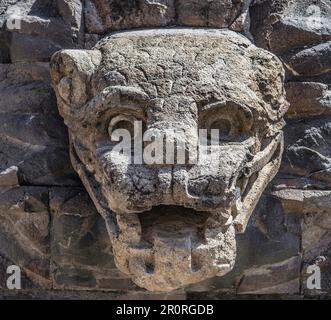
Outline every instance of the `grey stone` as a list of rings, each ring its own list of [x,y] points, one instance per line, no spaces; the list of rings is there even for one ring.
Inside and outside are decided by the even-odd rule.
[[[261,1],[255,1],[251,9],[252,33],[256,41],[258,46],[268,49],[278,55],[291,51],[291,50],[307,46],[312,46],[331,40],[330,16],[331,8],[329,1],[317,0],[302,0],[298,1],[282,0],[263,0]]]
[[[18,168],[14,166],[8,168],[0,173],[0,187],[10,187],[17,186],[19,185],[18,172]]]
[[[22,289],[37,288],[50,289],[52,286],[50,276],[50,231],[50,217],[48,211],[48,190],[45,188],[31,187],[21,187],[0,192],[0,256],[5,258],[2,262],[1,269],[6,270],[9,265],[18,265],[22,270],[23,276]]]
[[[51,240],[52,246],[52,276],[54,284],[54,288],[65,290],[75,289],[76,290],[100,290],[104,291],[115,290],[132,290],[137,288],[128,277],[120,273],[116,268],[105,224],[103,220],[98,214],[87,193],[81,189],[63,188],[52,188],[50,195],[50,207],[52,214],[52,236]]]
[[[307,298],[320,299],[331,296],[330,253],[330,189],[331,185],[330,122],[330,89],[331,79],[330,64],[331,18],[330,0],[272,0],[238,1],[230,0],[198,1],[194,0],[126,1],[72,0],[0,0],[0,254],[0,299],[185,299],[232,299]],[[81,48],[92,49],[105,34],[116,30],[177,25],[206,28],[225,27],[243,33],[248,37],[253,34],[256,45],[277,54],[285,62],[287,99],[292,104],[287,116],[285,148],[281,171],[260,200],[244,234],[237,234],[237,258],[232,271],[221,277],[212,278],[185,288],[187,295],[182,290],[169,294],[148,293],[134,285],[127,275],[123,275],[116,267],[110,241],[103,220],[96,212],[71,167],[69,156],[67,132],[58,114],[54,93],[51,88],[48,62],[53,52],[65,48]],[[179,66],[167,73],[175,78],[175,86],[170,82],[156,81],[163,69],[142,67],[134,73],[143,90],[152,97],[165,96],[171,88],[179,93],[185,92],[185,86],[176,83],[181,74],[181,65],[189,59],[178,59]],[[107,71],[105,75],[92,80],[97,92],[115,84],[126,85],[128,74],[126,63],[120,71]],[[23,293],[6,291],[6,267],[14,264],[21,265]],[[315,264],[321,267],[322,290],[308,290],[307,285],[307,268]],[[147,191],[151,188],[143,172],[134,179],[139,190]],[[22,29],[9,29],[11,12],[20,15]],[[302,257],[302,292],[298,295],[298,252]],[[135,235],[122,218],[119,223],[130,239]],[[245,68],[229,60],[240,76],[245,75]],[[76,71],[83,77],[82,83],[74,84],[78,87],[89,80],[89,76],[84,78],[85,69]],[[51,190],[51,215],[49,211],[48,188],[55,185],[59,187]],[[202,188],[204,179],[198,181],[190,191]],[[18,187],[19,182],[23,185],[44,185],[44,188]],[[80,102],[89,97],[77,94],[74,100]],[[273,92],[269,88],[264,98],[267,102]],[[65,95],[71,92],[63,85],[61,92]],[[168,180],[164,174],[162,186],[166,188]],[[269,80],[260,82],[262,92]],[[180,52],[179,43],[174,42],[173,48]],[[48,229],[52,229],[51,246]],[[48,219],[55,223],[46,227]],[[126,55],[127,43],[122,46]],[[189,38],[192,31],[186,31]],[[152,271],[152,263],[147,266]],[[51,250],[54,258],[51,263]]]
[[[235,232],[245,232],[249,218],[266,186],[278,171],[283,147],[283,117],[288,107],[285,97],[283,69],[281,63],[274,55],[256,47],[242,35],[226,30],[158,29],[119,33],[115,34],[100,41],[93,50],[65,50],[58,53],[52,58],[52,76],[58,100],[59,109],[69,129],[71,137],[71,160],[100,213],[106,221],[117,267],[132,278],[135,283],[151,291],[169,291],[216,276],[223,276],[234,267],[236,252]],[[118,124],[133,125],[133,121],[145,121],[147,127],[168,135],[170,122],[175,130],[185,129],[184,144],[198,142],[196,129],[223,128],[224,124],[214,124],[217,119],[222,123],[226,118],[232,128],[219,148],[220,154],[212,163],[200,161],[191,166],[186,158],[184,167],[175,162],[171,168],[146,162],[142,165],[130,163],[131,154],[127,157],[117,152],[110,141],[109,135]]]
[[[11,113],[50,114],[57,115],[56,101],[54,93],[50,83],[49,68],[48,64],[44,63],[34,63],[30,64],[26,63],[19,63],[15,64],[0,64],[0,88],[1,92],[0,109],[0,114]]]
[[[175,17],[175,13],[174,0],[166,0],[152,1],[154,2],[143,0],[134,1],[126,0],[109,0],[105,1],[95,0],[87,0],[85,6],[85,13],[87,30],[89,33],[104,34],[111,31],[142,27],[149,27],[166,26],[172,23]]]
[[[22,292],[3,290],[0,293],[0,300],[15,300],[19,299],[26,300],[104,300],[112,300],[117,301],[134,300],[138,301],[155,300],[186,300],[187,296],[185,292],[182,291],[170,293],[152,293],[140,291],[127,292],[120,290],[111,292],[93,291],[83,291],[71,290],[73,291],[65,290],[26,290]]]
[[[237,31],[241,31],[248,32],[250,24],[248,10],[251,0],[217,0],[213,1],[203,0],[160,0],[156,1],[140,0],[136,1],[126,0],[109,0],[105,1],[95,0],[87,0],[85,3],[85,10],[86,26],[88,33],[101,34],[105,34],[112,31],[125,30],[134,28],[151,27],[180,26],[227,28]]]
[[[301,50],[296,53],[284,56],[283,60],[285,64],[288,69],[293,75],[297,77],[314,76],[318,76],[327,73],[331,72],[331,41],[324,43],[320,44],[311,48]]]
[[[246,271],[241,281],[237,292],[240,294],[291,294],[295,295],[300,293],[300,275],[301,261],[300,257],[294,257],[290,259],[279,263],[270,265],[266,265],[258,268],[254,268]]]
[[[310,296],[318,296],[329,295],[331,292],[331,221],[331,214],[322,213],[312,213],[305,216],[303,227],[302,238],[303,254],[304,264],[302,270],[302,287],[305,295]],[[308,272],[308,267],[312,266],[318,266],[320,271],[321,281],[321,289],[312,289],[307,286],[308,278],[314,274]]]
[[[293,212],[305,214],[320,213],[331,214],[331,191],[315,190],[286,189],[279,189],[274,191],[272,194],[282,201],[282,204],[286,212]]]
[[[22,63],[7,65],[0,65],[0,89],[1,93],[0,108],[0,170],[2,171],[12,166],[18,167],[23,184],[44,185],[80,185],[71,167],[68,152],[68,141],[67,132],[58,114],[54,92],[50,85],[49,66],[42,63],[30,64]]]
[[[102,37],[100,35],[96,34],[90,34],[86,33],[85,36],[85,49],[87,49],[89,50],[93,48]]]
[[[229,0],[218,0],[214,1],[200,0],[176,0],[176,10],[178,18],[177,25],[201,27],[222,28],[229,28],[233,27],[238,31],[243,31],[245,22],[245,19],[248,19],[247,14],[248,7],[251,1],[245,1],[241,0],[237,1]],[[235,20],[242,18],[241,23]],[[245,15],[245,17],[240,17],[241,15]]]
[[[290,108],[287,114],[287,117],[292,118],[296,118],[311,117],[319,115],[329,114],[331,111],[331,91],[328,90],[328,85],[323,83],[309,82],[290,82],[286,84],[287,99],[290,103]]]
[[[220,278],[215,278],[205,282],[185,288],[188,293],[206,292],[212,289],[219,294],[235,294],[239,291],[244,289],[240,287],[245,275],[249,273],[249,282],[255,285],[255,294],[270,294],[275,293],[282,288],[285,294],[286,289],[299,284],[299,280],[297,276],[293,276],[294,268],[292,271],[291,281],[284,281],[285,277],[286,261],[290,261],[300,252],[301,242],[301,231],[302,215],[295,212],[288,212],[283,209],[281,201],[272,196],[265,194],[261,198],[255,210],[245,233],[241,235],[237,235],[237,260],[234,269],[228,274]],[[275,266],[282,266],[283,274],[280,278],[276,273],[271,272],[267,278],[260,277],[268,267],[269,264],[271,269]],[[259,274],[259,270],[264,271]]]
[[[53,53],[64,48],[71,48],[76,46],[71,34],[71,29],[68,25],[64,24],[62,19],[55,18],[45,19],[33,16],[26,16],[21,21],[22,25],[21,29],[11,33],[9,48],[10,46],[10,56],[12,62],[31,61],[48,61]]]
[[[0,42],[4,42],[4,50],[1,50],[3,58],[3,62],[7,62],[9,53],[11,62],[32,61],[48,61],[53,53],[63,48],[71,48],[83,46],[84,42],[83,7],[80,0],[64,0],[50,1],[31,0],[27,1],[17,1],[4,10],[0,20],[2,27],[0,38]]]
[[[281,170],[282,173],[313,179],[323,182],[328,186],[330,186],[330,163],[331,159],[330,138],[330,117],[326,115],[320,118],[305,119],[289,120],[285,132],[285,138],[286,148]]]

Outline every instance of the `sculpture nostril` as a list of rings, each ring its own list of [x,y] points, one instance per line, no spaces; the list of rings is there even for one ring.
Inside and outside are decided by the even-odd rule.
[[[254,155],[253,154],[249,152],[247,155],[247,160],[250,161],[248,162],[253,161],[254,157]]]
[[[244,177],[249,178],[250,177],[252,173],[250,168],[246,167],[243,169],[243,173]]]
[[[153,263],[147,262],[146,265],[146,273],[149,274],[153,274],[155,271],[155,265]]]

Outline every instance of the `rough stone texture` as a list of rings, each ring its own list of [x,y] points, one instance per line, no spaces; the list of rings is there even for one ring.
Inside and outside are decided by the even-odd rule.
[[[301,225],[301,215],[296,213],[285,213],[280,201],[268,195],[263,195],[252,217],[245,233],[237,236],[237,260],[234,269],[228,274],[221,278],[216,278],[191,286],[186,289],[188,293],[193,295],[196,293],[202,294],[213,288],[215,294],[238,294],[243,295],[249,292],[252,294],[285,294],[294,293],[299,294],[300,280],[299,276],[301,259],[297,256],[300,251]]]
[[[107,32],[135,28],[148,27],[183,26],[202,27],[229,28],[236,31],[248,32],[250,23],[248,11],[251,0],[161,0],[156,1],[142,0],[105,0],[87,0],[85,7],[85,15],[87,32],[93,34],[106,34]]]
[[[273,195],[281,199],[284,209],[288,212],[301,212],[307,214],[315,214],[324,213],[326,214],[331,213],[331,201],[330,203],[331,195],[331,191],[316,191],[310,190],[288,189],[281,189],[273,192]]]
[[[0,290],[0,300],[17,300],[17,298],[24,300],[103,300],[101,301],[110,300],[118,301],[129,300],[145,301],[148,300],[183,300],[187,299],[186,293],[182,291],[163,294],[157,293],[152,294],[148,292],[137,291],[127,292],[120,290],[115,291],[111,292],[93,291],[48,290],[29,290],[18,293],[17,291]]]
[[[51,190],[50,195],[50,207],[52,214],[52,236],[51,240],[52,246],[52,272],[54,288],[58,289],[103,290],[122,290],[137,289],[131,281],[116,268],[109,239],[103,219],[99,216],[92,202],[86,193],[80,189],[70,189],[56,188]]]
[[[314,46],[310,48],[299,49],[292,52],[283,56],[284,63],[289,70],[295,78],[302,77],[309,77],[320,76],[331,71],[331,41],[325,43]]]
[[[300,276],[301,260],[299,257],[295,257],[288,260],[270,265],[266,265],[262,267],[255,267],[245,272],[238,289],[238,294],[299,294],[300,290]]]
[[[3,4],[0,13],[0,42],[2,45],[0,50],[2,59],[0,62],[44,61],[48,61],[53,53],[63,48],[83,47],[84,37],[84,29],[82,17],[83,13],[83,6],[80,0],[59,0],[55,1],[51,0],[30,0],[24,1],[20,0],[9,7]],[[15,20],[20,22],[18,25],[14,24]],[[6,2],[2,0],[1,3]]]
[[[71,159],[84,184],[107,223],[117,267],[132,278],[135,283],[151,291],[169,291],[216,276],[222,276],[233,268],[236,252],[235,231],[244,232],[250,216],[266,186],[275,175],[279,167],[283,149],[282,118],[288,107],[283,86],[284,74],[280,61],[268,52],[254,46],[246,39],[233,32],[212,30],[170,29],[120,33],[100,41],[93,51],[65,50],[54,55],[51,63],[53,80],[57,95],[60,112],[69,128],[71,140]],[[189,148],[189,142],[198,141],[197,129],[223,129],[218,123],[227,122],[231,129],[221,137],[221,145],[217,147],[219,155],[210,162],[201,159],[193,166],[187,158],[184,166],[176,163],[172,166],[160,165],[156,169],[153,163],[133,164],[131,155],[122,154],[114,147],[109,136],[113,130],[127,127],[140,120],[144,121],[146,128],[152,129],[152,134],[178,135],[174,130],[185,129],[184,147]],[[171,122],[172,129],[163,125]]]
[[[301,0],[297,1],[285,0],[255,0],[251,12],[252,26],[251,30],[257,45],[270,50],[278,55],[284,54],[295,49],[307,46],[311,47],[315,45],[318,45],[331,39],[331,25],[330,21],[331,17],[331,10],[329,1],[319,0]]]
[[[309,117],[328,114],[331,112],[331,92],[328,88],[327,84],[316,82],[290,82],[286,84],[287,99],[290,103],[290,108],[287,114],[287,117],[292,118],[300,118]]]
[[[329,45],[330,40],[330,2],[325,0],[263,0],[247,1],[223,1],[211,1],[208,9],[205,1],[169,1],[130,1],[131,10],[125,1],[112,1],[119,3],[117,11],[109,7],[110,1],[92,1],[100,6],[93,11],[90,1],[85,1],[85,22],[82,13],[81,1],[75,0],[0,0],[0,63],[21,62],[0,67],[0,117],[2,134],[0,139],[0,299],[14,299],[18,297],[29,299],[207,299],[265,299],[274,298],[294,299],[331,297],[330,272],[330,181],[329,94],[331,81]],[[102,220],[97,214],[86,214],[89,201],[71,202],[70,197],[86,200],[83,190],[67,186],[78,186],[68,159],[66,134],[59,118],[55,122],[56,102],[49,83],[48,67],[40,63],[48,61],[52,53],[58,49],[84,47],[89,50],[99,41],[103,34],[119,28],[143,27],[157,25],[200,25],[204,27],[231,22],[237,16],[230,29],[242,31],[249,38],[251,33],[257,46],[271,51],[285,61],[287,98],[291,103],[285,133],[285,151],[281,171],[259,203],[244,235],[237,235],[238,251],[234,270],[220,278],[214,278],[187,288],[169,295],[148,293],[135,287],[123,292],[123,288],[128,288],[129,282],[118,282],[119,289],[114,289],[118,273],[109,269],[112,259],[109,248],[105,249],[106,235]],[[43,205],[31,214],[21,200],[26,196],[35,198],[49,192],[52,205],[43,197],[49,217],[53,216],[57,223],[48,225],[50,235],[55,229],[57,239],[68,239],[71,231],[81,240],[65,249],[54,243],[48,244],[40,222],[46,215]],[[22,114],[40,116],[44,125],[34,121],[30,131],[18,134],[22,127],[3,128],[2,114],[20,119]],[[6,267],[16,263],[22,266],[24,292],[6,291]],[[320,264],[322,277],[322,290],[307,290],[307,266]],[[7,30],[8,15],[19,7],[24,28],[20,30]],[[33,137],[35,143],[41,140],[46,145],[40,152],[28,141]],[[93,260],[101,264],[102,268],[96,268],[87,258],[93,249]],[[28,185],[44,184],[45,188],[17,187],[17,184]],[[214,7],[223,8],[232,3],[230,11],[218,11]],[[33,240],[38,252],[26,245]],[[76,231],[69,228],[80,224],[84,226]],[[4,136],[10,134],[11,139],[3,144]],[[61,220],[68,221],[68,230],[61,224]],[[299,279],[297,275],[298,262],[302,271]],[[86,212],[77,219],[76,212]],[[107,279],[103,284],[97,281],[103,277]],[[296,291],[301,280],[301,293]],[[122,18],[117,18],[122,6]],[[31,219],[38,228],[32,228]],[[18,228],[11,227],[16,220]],[[18,138],[23,140],[24,150]],[[52,250],[55,258],[51,263]],[[26,161],[20,163],[22,156]],[[62,288],[54,291],[52,287]],[[102,253],[98,257],[98,248]]]
[[[14,264],[19,266],[23,269],[24,275],[22,281],[22,288],[42,288],[51,289],[50,272],[50,243],[49,232],[50,216],[48,210],[48,188],[28,187],[4,189],[0,186],[0,267],[2,283],[0,283],[0,288],[6,288],[5,276],[7,267]]]
[[[42,63],[30,64],[22,63],[14,64],[0,64],[0,89],[1,93],[0,108],[0,171],[4,172],[13,166],[17,167],[22,184],[35,185],[78,185],[79,183],[69,163],[67,132],[58,114],[55,96],[50,84],[48,64]]]
[[[10,187],[17,186],[19,185],[18,172],[18,168],[15,166],[13,166],[1,172],[0,173],[0,187]]]
[[[315,186],[329,188],[330,186],[330,159],[331,155],[330,142],[331,135],[330,126],[330,116],[324,116],[319,118],[305,119],[299,119],[291,121],[288,121],[286,136],[286,155],[284,158],[282,166],[282,172],[288,174],[306,179],[306,188],[312,188]]]
[[[329,210],[329,215],[326,212],[318,213],[313,212],[306,215],[304,220],[302,237],[303,255],[304,264],[302,271],[303,275],[302,280],[302,286],[306,295],[311,296],[320,296],[330,294],[331,282],[331,252],[330,248],[331,244],[331,215]],[[308,276],[311,276],[307,272],[307,268],[312,265],[316,265],[320,267],[321,273],[321,289],[308,290],[306,285]]]
[[[287,69],[287,97],[291,104],[288,117],[293,119],[288,121],[286,132],[286,150],[279,179],[275,181],[274,195],[281,200],[284,210],[289,213],[299,213],[303,216],[302,227],[302,253],[303,260],[301,285],[303,292],[306,296],[320,296],[329,295],[331,291],[330,280],[330,253],[329,226],[328,221],[331,213],[330,208],[331,201],[330,196],[330,119],[329,115],[330,99],[330,72],[331,6],[329,1],[297,1],[284,6],[278,13],[277,22],[272,22],[272,27],[268,24],[268,47],[274,52],[281,55]],[[309,275],[306,270],[313,265],[319,265],[321,272],[321,290],[310,290],[306,287]],[[256,28],[256,35],[262,36]],[[285,37],[285,32],[293,36]]]

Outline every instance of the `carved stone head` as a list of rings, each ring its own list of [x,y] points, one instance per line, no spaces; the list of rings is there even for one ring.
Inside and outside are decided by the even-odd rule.
[[[169,291],[216,276],[223,276],[234,267],[236,256],[236,233],[244,232],[250,216],[266,186],[278,171],[283,149],[283,117],[288,108],[283,87],[284,74],[281,62],[272,54],[253,45],[249,40],[234,32],[222,30],[160,29],[117,33],[101,40],[93,50],[66,50],[56,53],[52,59],[52,74],[60,111],[70,132],[72,162],[100,213],[106,221],[117,266],[138,285],[152,291]],[[140,122],[144,131],[173,135],[178,129],[185,133],[178,139],[188,145],[198,141],[198,129],[219,129],[220,142],[217,146],[218,157],[208,162],[161,164],[134,163],[127,154],[114,151],[115,144],[110,137],[112,129],[126,129],[134,131],[134,122]]]

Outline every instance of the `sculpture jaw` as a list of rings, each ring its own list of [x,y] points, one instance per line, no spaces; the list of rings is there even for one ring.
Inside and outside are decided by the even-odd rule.
[[[151,211],[135,213],[119,214],[109,211],[108,202],[101,191],[101,187],[87,171],[84,165],[77,156],[73,145],[71,143],[71,156],[74,167],[79,174],[86,188],[94,201],[99,212],[105,219],[113,249],[116,266],[121,271],[129,276],[137,285],[150,291],[161,292],[168,292],[218,276],[223,276],[233,269],[236,259],[236,233],[244,233],[250,217],[264,189],[277,172],[280,164],[283,148],[283,137],[281,133],[266,150],[256,156],[259,160],[255,169],[247,178],[246,187],[250,190],[241,190],[241,194],[247,194],[242,200],[237,199],[236,203],[230,207],[219,209],[217,214],[206,211],[200,212],[182,206],[164,205],[153,207]]]
[[[222,221],[216,221],[208,214],[181,207],[171,206],[159,206],[148,212],[140,214],[116,215],[120,226],[120,232],[118,237],[112,241],[116,264],[119,269],[130,276],[137,285],[151,291],[168,292],[217,276],[222,276],[231,271],[235,263],[236,253],[235,230],[232,224],[227,224]]]
[[[118,269],[129,276],[137,285],[150,291],[161,292],[169,292],[217,276],[222,276],[231,271],[235,263],[236,253],[235,228],[232,222],[232,217],[228,221],[221,215],[216,216],[206,212],[196,212],[195,210],[178,206],[162,206],[155,207],[149,212],[125,214],[120,214],[110,211],[99,184],[89,172],[77,156],[73,145],[71,143],[71,161],[96,207],[105,220],[113,250],[115,262]]]
[[[236,259],[236,233],[244,233],[252,213],[265,188],[278,172],[283,151],[283,134],[280,134],[264,153],[257,155],[258,161],[262,168],[258,165],[245,184],[250,189],[246,192],[242,190],[246,197],[241,200],[237,199],[236,205],[232,208],[223,208],[223,214],[216,215],[204,212],[196,212],[192,209],[170,206],[155,207],[151,212],[147,213],[116,216],[123,234],[113,241],[113,249],[117,266],[120,270],[129,275],[137,285],[151,291],[172,291],[217,276],[224,276],[233,269]],[[137,240],[130,243],[126,241],[128,238]]]

